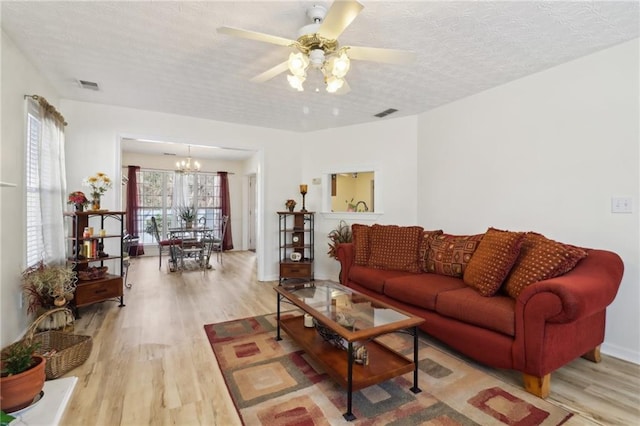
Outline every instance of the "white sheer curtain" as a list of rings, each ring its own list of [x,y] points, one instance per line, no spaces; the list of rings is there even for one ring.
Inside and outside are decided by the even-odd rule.
[[[37,104],[30,107],[30,111],[37,111],[42,126],[32,143],[37,144],[37,164],[31,166],[37,166],[37,177],[39,189],[39,203],[40,207],[38,212],[41,232],[38,244],[42,254],[42,259],[47,264],[63,264],[66,260],[66,238],[64,216],[66,201],[65,147],[64,126],[64,120],[60,114],[41,97],[36,101],[29,97],[29,101]]]
[[[173,204],[172,227],[180,227],[180,219],[179,217],[180,209],[189,205],[190,194],[189,187],[189,175],[181,172],[175,172],[174,177],[173,200]]]

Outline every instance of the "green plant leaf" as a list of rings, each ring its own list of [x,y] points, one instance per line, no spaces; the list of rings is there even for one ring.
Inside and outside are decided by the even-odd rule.
[[[10,423],[16,418],[8,414],[3,411],[0,411],[0,426],[6,426],[10,424]]]

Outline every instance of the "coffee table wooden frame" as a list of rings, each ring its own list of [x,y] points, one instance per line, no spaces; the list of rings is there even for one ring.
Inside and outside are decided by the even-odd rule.
[[[345,290],[357,295],[362,300],[370,301],[377,306],[393,310],[406,315],[407,319],[361,330],[350,331],[298,299],[291,291],[301,288],[280,286],[274,288],[277,293],[277,331],[276,340],[282,340],[279,332],[281,328],[297,343],[339,384],[347,389],[347,410],[343,416],[349,422],[356,418],[352,411],[352,396],[353,392],[407,373],[413,371],[413,386],[409,389],[414,393],[422,392],[418,385],[418,326],[424,322],[423,318],[417,317],[341,285],[330,283],[334,287]],[[281,318],[281,304],[283,300],[295,305],[337,333],[349,343],[346,351],[339,349],[327,342],[316,332],[315,328],[304,327],[303,316]],[[381,343],[372,339],[393,332],[405,332],[413,336],[413,361],[407,358]],[[354,364],[354,343],[358,341],[369,341],[366,345],[369,357],[368,365]],[[316,284],[305,284],[312,287]]]

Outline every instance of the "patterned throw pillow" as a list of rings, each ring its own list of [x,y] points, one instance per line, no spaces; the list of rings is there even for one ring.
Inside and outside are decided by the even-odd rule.
[[[531,232],[526,234],[519,256],[505,283],[504,290],[508,295],[515,299],[530,284],[562,275],[573,269],[580,260],[587,256],[587,252],[581,248],[561,243],[548,239],[540,234]]]
[[[482,296],[493,296],[499,289],[518,257],[525,233],[521,232],[512,232],[489,228],[483,238],[468,264],[463,276],[464,282],[471,287],[475,288]]]
[[[443,234],[443,230],[434,230],[432,231],[424,231],[422,239],[420,245],[419,253],[419,257],[422,263],[421,267],[424,272],[428,272],[426,264],[429,250],[430,248],[431,240],[435,237]]]
[[[421,263],[419,259],[419,250],[423,232],[423,228],[418,226],[406,226],[402,227],[394,225],[379,225],[375,224],[371,226],[370,237],[370,242],[371,254],[368,266],[373,268],[412,272],[420,272]]]
[[[470,235],[459,235],[441,234],[432,237],[430,241],[429,249],[425,260],[424,271],[433,273],[461,278],[471,258],[484,234]]]
[[[366,225],[356,224],[352,224],[352,241],[354,245],[354,264],[362,266],[366,266],[369,264],[370,250],[370,233],[371,227]]]

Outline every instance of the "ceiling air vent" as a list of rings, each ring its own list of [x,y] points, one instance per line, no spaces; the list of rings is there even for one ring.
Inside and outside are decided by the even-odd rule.
[[[163,155],[168,156],[176,156],[176,154],[174,153],[163,152]]]
[[[81,88],[91,90],[98,91],[100,90],[98,85],[99,84],[94,82],[82,80],[78,80],[78,84],[79,84]]]
[[[397,112],[398,110],[393,108],[389,108],[389,109],[383,111],[379,113],[374,115],[376,117],[382,118],[390,114]]]

